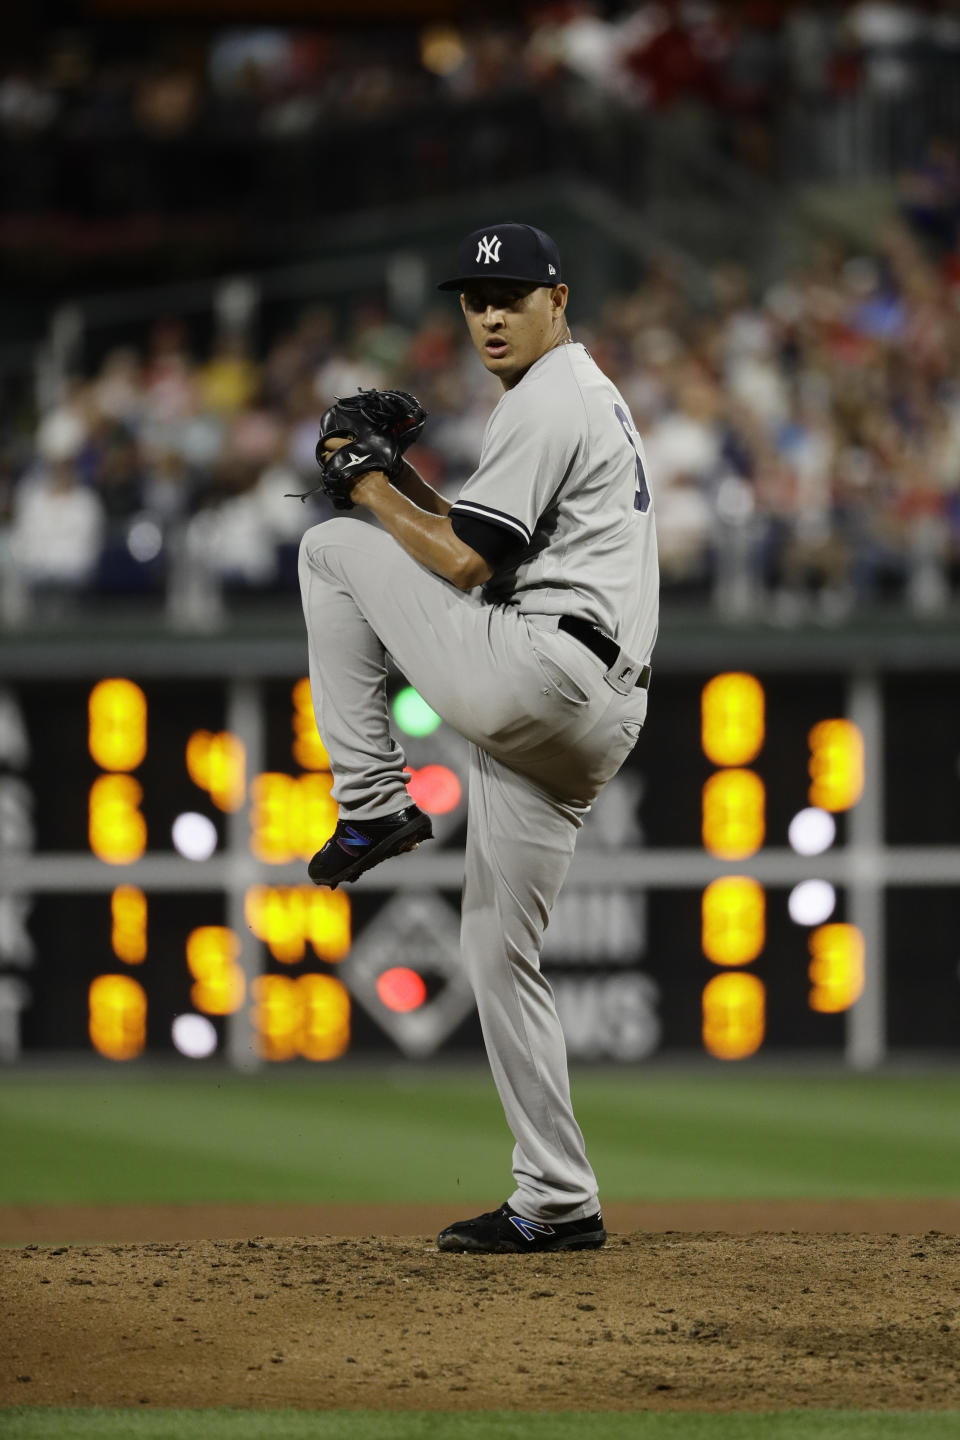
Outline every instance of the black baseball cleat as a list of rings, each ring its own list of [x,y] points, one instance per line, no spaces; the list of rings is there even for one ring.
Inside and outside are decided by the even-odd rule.
[[[600,1212],[581,1220],[551,1223],[526,1219],[513,1210],[507,1202],[499,1209],[449,1226],[440,1232],[437,1243],[441,1251],[468,1253],[525,1253],[602,1248],[607,1238]]]
[[[313,883],[335,889],[339,883],[355,881],[360,875],[380,862],[416,848],[424,840],[432,838],[432,826],[429,816],[423,813],[414,803],[392,815],[374,820],[339,820],[332,836],[308,863],[308,874]]]

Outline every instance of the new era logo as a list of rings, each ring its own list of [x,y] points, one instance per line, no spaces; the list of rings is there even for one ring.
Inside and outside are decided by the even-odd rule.
[[[556,268],[552,264],[548,264],[548,274],[552,276],[556,276]]]
[[[482,260],[485,264],[498,263],[502,241],[495,235],[489,239],[485,234],[479,242],[476,257],[476,264]]]

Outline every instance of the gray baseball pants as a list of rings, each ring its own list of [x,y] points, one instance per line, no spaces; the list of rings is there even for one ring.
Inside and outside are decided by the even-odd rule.
[[[604,681],[606,666],[577,640],[556,629],[557,617],[522,614],[513,607],[486,604],[419,565],[389,535],[372,525],[344,516],[309,529],[300,546],[300,581],[309,646],[310,680],[317,725],[330,756],[336,802],[353,819],[383,818],[411,803],[404,779],[405,757],[389,730],[386,652],[431,707],[470,742],[468,821],[461,927],[462,956],[476,999],[489,1062],[515,1144],[512,1207],[534,1220],[586,1218],[598,1208],[597,1185],[571,1105],[565,1044],[550,986],[539,968],[544,931],[572,857],[582,815],[633,747],[646,713],[646,691],[620,693]]]

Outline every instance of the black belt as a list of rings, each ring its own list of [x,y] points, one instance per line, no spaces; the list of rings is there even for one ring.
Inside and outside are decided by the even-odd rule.
[[[558,629],[571,635],[605,663],[608,669],[613,667],[621,653],[621,648],[615,641],[596,626],[578,617],[564,615],[559,618]],[[648,689],[651,677],[651,666],[645,665],[640,668],[634,688]]]

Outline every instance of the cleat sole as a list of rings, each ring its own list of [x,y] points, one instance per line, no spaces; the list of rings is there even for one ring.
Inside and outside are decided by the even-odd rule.
[[[529,1246],[506,1240],[491,1245],[454,1237],[438,1240],[438,1249],[446,1253],[479,1254],[547,1254],[562,1251],[577,1251],[603,1248],[606,1242],[607,1236],[605,1231],[597,1234],[564,1237],[549,1245]]]

